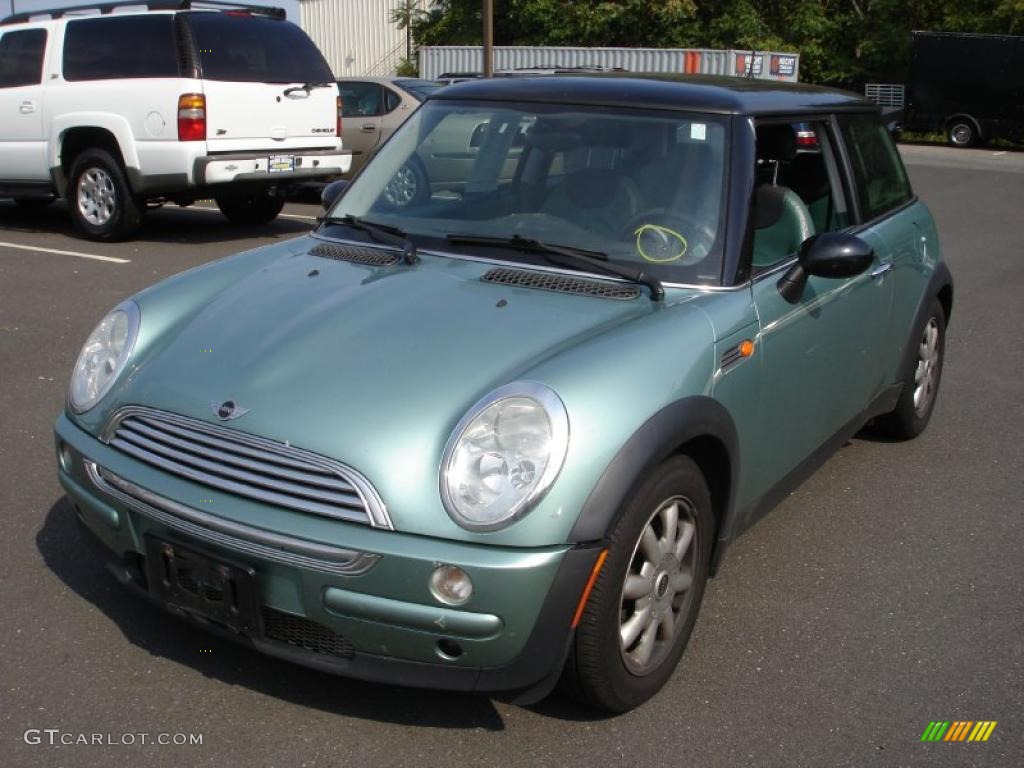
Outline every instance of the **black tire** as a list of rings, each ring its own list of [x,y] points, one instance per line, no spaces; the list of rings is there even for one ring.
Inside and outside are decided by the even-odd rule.
[[[284,202],[282,198],[265,193],[256,193],[248,195],[230,195],[217,197],[216,202],[220,210],[226,218],[234,224],[245,225],[264,225],[274,220],[281,212],[284,206]]]
[[[88,149],[79,154],[72,162],[67,200],[72,219],[76,227],[88,238],[101,241],[114,241],[128,239],[139,230],[143,222],[144,206],[133,195],[120,162],[107,151],[100,149]]]
[[[673,674],[694,627],[705,587],[715,531],[710,496],[705,479],[696,464],[686,456],[670,458],[642,481],[609,536],[609,553],[593,589],[574,638],[560,684],[561,690],[584,704],[611,713],[622,713],[638,706],[658,692]],[[693,578],[688,589],[673,593],[675,579],[662,577],[673,572],[658,565],[648,572],[651,594],[629,601],[624,590],[628,572],[636,575],[639,562],[651,561],[640,541],[647,526],[661,524],[661,536],[667,536],[666,525],[658,512],[674,502],[679,504],[679,541],[685,538],[684,520],[693,524],[692,540],[681,561]],[[669,641],[663,638],[665,622],[651,630],[655,639],[646,669],[636,659],[648,631],[642,630],[624,650],[620,642],[620,628],[641,612],[642,605],[655,608],[656,616],[672,612],[674,630]]]
[[[877,419],[876,425],[883,433],[896,440],[910,440],[921,434],[928,425],[938,394],[944,359],[946,327],[946,319],[943,306],[937,299],[933,299],[923,320],[916,325],[910,343],[917,347],[902,375],[902,390],[896,407],[893,411]],[[926,334],[930,328],[934,328],[936,357],[930,365],[931,371],[924,371],[922,367],[927,365],[923,358],[928,342]],[[928,382],[919,401],[915,403],[919,386],[924,381]]]
[[[55,198],[51,197],[50,198],[40,197],[38,198],[14,198],[15,204],[20,208],[28,210],[34,210],[46,208],[54,202]]]
[[[417,156],[413,156],[401,166],[386,186],[382,196],[387,203],[397,209],[424,202],[430,198],[431,193],[429,180],[422,163]]]
[[[960,148],[966,148],[974,146],[980,142],[980,136],[977,127],[973,120],[966,118],[954,118],[947,126],[947,137],[948,143],[952,146]]]

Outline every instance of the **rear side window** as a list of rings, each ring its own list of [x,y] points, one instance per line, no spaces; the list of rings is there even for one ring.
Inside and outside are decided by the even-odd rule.
[[[0,88],[41,84],[44,53],[47,36],[46,29],[29,29],[5,32],[0,39]]]
[[[867,115],[840,118],[840,127],[853,169],[854,182],[864,221],[878,217],[910,200],[913,193],[897,149],[884,125],[875,117]]]
[[[342,100],[342,117],[363,117],[378,116],[382,114],[381,107],[381,87],[374,83],[340,81],[339,90]]]
[[[334,81],[333,74],[320,52],[306,34],[299,27],[289,22],[265,17],[222,13],[196,12],[186,14],[194,37],[201,65],[202,78],[212,80],[275,83],[330,83]]]
[[[173,27],[173,16],[169,14],[156,14],[100,18],[69,21],[66,27],[63,60],[63,74],[66,81],[149,78],[178,78],[180,74]]]

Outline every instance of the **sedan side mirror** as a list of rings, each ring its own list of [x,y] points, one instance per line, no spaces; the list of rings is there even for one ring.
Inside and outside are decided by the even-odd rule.
[[[828,232],[808,238],[801,246],[797,262],[783,276],[777,284],[779,292],[788,303],[795,304],[800,299],[807,281],[810,276],[840,279],[852,277],[865,271],[874,259],[874,252],[870,245],[857,236],[840,232]]]
[[[322,191],[321,196],[321,203],[324,210],[329,210],[337,200],[345,191],[349,184],[349,180],[337,180],[326,185]]]

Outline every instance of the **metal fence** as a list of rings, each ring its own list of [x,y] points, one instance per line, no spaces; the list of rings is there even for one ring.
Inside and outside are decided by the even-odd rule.
[[[585,67],[619,68],[633,72],[711,74],[737,76],[748,76],[759,79],[796,82],[799,75],[799,54],[786,52],[700,49],[603,48],[568,47],[495,46],[494,51],[494,70],[499,71]],[[419,50],[420,75],[431,80],[447,73],[473,73],[482,71],[482,48],[478,46],[425,46]]]

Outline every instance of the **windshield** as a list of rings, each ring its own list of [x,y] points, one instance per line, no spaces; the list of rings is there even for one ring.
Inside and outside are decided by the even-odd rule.
[[[510,259],[535,260],[535,256],[506,249],[497,254],[485,245],[451,245],[446,238],[451,235],[502,238],[518,236],[607,254],[611,261],[640,268],[668,282],[718,284],[721,276],[721,232],[727,123],[711,115],[556,105],[440,101],[427,101],[380,150],[330,212],[333,217],[354,216],[400,228],[424,247]]]
[[[329,83],[335,80],[329,67],[318,49],[302,30],[290,22],[262,16],[252,16],[239,12],[214,13],[208,12],[192,12],[187,14],[189,23],[200,59],[202,78],[212,80],[276,83]]]

